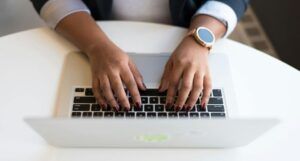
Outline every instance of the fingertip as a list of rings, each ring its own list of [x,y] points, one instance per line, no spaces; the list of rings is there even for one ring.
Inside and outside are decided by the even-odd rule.
[[[147,88],[147,87],[143,81],[142,84],[145,91]]]
[[[141,103],[137,102],[135,104],[136,109],[137,108],[141,108]]]
[[[113,109],[117,112],[118,112],[120,108],[118,107],[120,106],[113,106]]]

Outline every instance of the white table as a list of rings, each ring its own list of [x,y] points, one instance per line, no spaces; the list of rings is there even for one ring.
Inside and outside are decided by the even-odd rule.
[[[71,51],[79,50],[52,31],[46,28],[40,28],[14,34],[0,38],[0,160],[7,161],[49,161],[110,160],[147,160],[151,161],[155,160],[172,161],[178,160],[239,161],[244,160],[248,161],[259,160],[265,161],[300,160],[299,152],[300,138],[300,107],[299,103],[300,93],[300,73],[296,69],[261,52],[233,41],[226,39],[218,42],[211,53],[221,52],[226,53],[229,57],[232,70],[233,81],[239,107],[240,117],[267,116],[275,116],[282,120],[281,124],[247,146],[233,149],[63,149],[50,146],[23,122],[24,117],[33,115],[42,116],[48,116],[53,110],[58,84],[63,63],[67,54]],[[128,22],[100,22],[99,24],[113,41],[126,51],[131,52],[172,52],[185,33],[185,29],[171,26],[148,23]]]

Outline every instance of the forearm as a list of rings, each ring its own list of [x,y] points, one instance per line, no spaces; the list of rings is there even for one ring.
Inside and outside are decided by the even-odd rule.
[[[221,38],[224,34],[226,31],[226,27],[223,23],[216,19],[210,16],[206,15],[200,15],[202,14],[195,16],[192,20],[190,25],[189,30],[192,30],[200,26],[203,26],[209,28],[214,34],[216,38],[217,39]]]
[[[81,50],[87,54],[93,53],[91,51],[96,47],[101,46],[105,47],[110,41],[106,35],[105,34],[88,13],[84,12],[78,12],[70,15],[61,20],[56,27],[55,30],[59,33],[64,37],[70,41],[75,45]]]

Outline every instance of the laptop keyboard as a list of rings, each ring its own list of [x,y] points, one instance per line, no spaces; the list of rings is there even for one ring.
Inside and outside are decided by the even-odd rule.
[[[71,117],[76,118],[225,118],[226,114],[224,102],[223,97],[223,93],[222,89],[213,89],[207,106],[205,108],[201,108],[200,102],[201,94],[195,105],[190,111],[183,110],[176,112],[173,107],[169,108],[165,108],[166,98],[166,92],[161,93],[156,89],[148,89],[145,91],[140,91],[141,98],[142,102],[141,108],[137,108],[132,105],[129,111],[122,111],[116,112],[109,106],[105,109],[100,108],[99,104],[96,101],[95,97],[93,96],[93,92],[91,88],[84,88],[80,87],[74,89],[74,95],[72,107]],[[128,98],[131,103],[131,100],[129,92],[125,90]]]

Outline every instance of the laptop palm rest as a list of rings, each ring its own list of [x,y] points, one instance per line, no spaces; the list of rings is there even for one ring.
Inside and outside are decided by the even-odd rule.
[[[58,118],[28,118],[24,120],[51,145],[62,147],[128,147],[132,148],[139,147],[152,148],[150,147],[169,148],[216,148],[235,147],[248,144],[260,135],[279,122],[275,119],[213,119],[209,120],[189,119],[149,119],[145,120],[133,119],[80,119]]]

